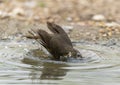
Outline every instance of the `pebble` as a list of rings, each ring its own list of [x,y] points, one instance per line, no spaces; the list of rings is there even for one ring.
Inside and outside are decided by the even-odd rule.
[[[9,17],[8,13],[3,11],[0,11],[0,17],[2,18]]]
[[[67,33],[69,33],[73,28],[73,26],[62,26]]]
[[[108,35],[106,34],[101,35],[105,37]]]
[[[105,20],[105,17],[103,15],[99,14],[97,15],[95,15],[91,18],[96,21],[101,21]]]
[[[66,20],[68,21],[72,21],[72,18],[71,17],[67,17]]]
[[[19,15],[20,16],[26,15],[25,14],[25,12],[22,8],[18,7],[19,8],[14,8],[12,12],[9,13],[10,16],[15,17]]]
[[[112,36],[112,32],[108,32],[108,36]]]
[[[7,47],[9,46],[5,46],[5,49],[9,48]]]
[[[100,29],[99,32],[101,33],[105,33],[105,30],[104,29]]]
[[[105,24],[105,26],[110,27],[119,27],[120,25],[118,23],[114,22],[109,22]]]

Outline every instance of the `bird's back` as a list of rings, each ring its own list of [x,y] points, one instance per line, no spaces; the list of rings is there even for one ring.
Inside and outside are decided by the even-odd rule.
[[[51,54],[52,52],[53,56],[58,57],[63,56],[67,54],[69,53],[67,52],[69,52],[67,48],[72,48],[72,46],[67,43],[64,39],[63,37],[62,39],[62,36],[57,34],[53,36],[50,41],[50,46]]]

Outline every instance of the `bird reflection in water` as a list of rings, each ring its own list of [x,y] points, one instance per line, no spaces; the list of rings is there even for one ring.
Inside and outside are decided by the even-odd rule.
[[[32,65],[30,74],[29,75],[32,81],[39,80],[62,80],[67,73],[68,70],[67,69],[63,69],[63,67],[67,67],[69,66],[65,63],[60,62],[62,63],[58,63],[58,61],[54,62],[46,62],[48,61],[44,62],[41,62],[33,60],[32,60],[25,58],[23,60],[23,63],[27,64],[31,64]]]

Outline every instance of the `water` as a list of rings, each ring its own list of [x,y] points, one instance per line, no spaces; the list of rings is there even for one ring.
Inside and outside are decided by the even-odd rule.
[[[80,43],[76,44],[76,47],[81,50],[81,51],[84,56],[88,56],[83,59],[83,60],[71,62],[54,61],[43,58],[41,58],[37,57],[41,54],[42,56],[43,54],[39,52],[36,52],[39,47],[40,47],[35,41],[29,40],[15,41],[17,40],[1,40],[0,43],[0,84],[4,85],[11,84],[22,84],[37,85],[35,84],[44,85],[119,85],[120,83],[120,49],[116,47],[107,47],[98,45],[94,45],[82,44]]]

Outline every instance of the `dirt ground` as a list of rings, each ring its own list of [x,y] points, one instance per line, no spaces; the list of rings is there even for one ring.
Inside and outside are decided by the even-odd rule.
[[[91,20],[94,15],[101,15],[105,17],[105,20],[110,21],[115,21],[120,22],[119,20],[120,18],[120,9],[119,11],[120,5],[120,1],[118,0],[0,0],[0,17],[3,18],[8,18],[8,17],[31,22],[46,22],[47,20],[59,22],[64,21],[68,22],[72,22],[76,23],[85,20]]]
[[[62,26],[67,32],[72,40],[80,41],[81,40],[93,41],[106,40],[115,39],[120,40],[120,9],[119,11],[120,5],[120,0],[0,0],[0,38],[2,39],[7,38],[11,38],[11,36],[19,36],[28,35],[28,30],[36,28],[41,28],[47,30],[45,25],[46,21],[51,21],[56,23]]]

